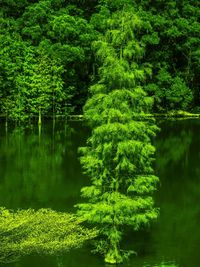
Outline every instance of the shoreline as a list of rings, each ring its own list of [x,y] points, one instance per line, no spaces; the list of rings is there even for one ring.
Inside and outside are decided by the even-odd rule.
[[[164,113],[156,113],[140,115],[137,117],[147,117],[162,118],[171,119],[169,118],[178,119],[198,119],[200,118],[200,114],[186,112],[184,111],[176,111],[178,112],[170,111],[172,112]],[[84,121],[84,115],[80,114],[72,115],[64,115],[46,116],[41,117],[45,120],[64,119],[67,121]],[[0,119],[6,120],[6,115],[2,114],[0,114]],[[32,116],[32,118],[30,119],[37,120],[38,118],[38,116]],[[9,119],[7,120],[9,121],[16,122],[16,121]]]

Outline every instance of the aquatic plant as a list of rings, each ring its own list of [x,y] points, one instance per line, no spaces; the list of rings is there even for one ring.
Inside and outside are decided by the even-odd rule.
[[[19,210],[15,212],[4,208],[0,208],[0,239],[1,243],[0,248],[0,263],[6,263],[15,261],[22,256],[36,253],[43,254],[60,254],[70,250],[71,249],[80,247],[85,241],[95,237],[97,235],[97,231],[93,229],[87,229],[81,225],[82,221],[81,219],[72,214],[58,212],[48,209],[41,209],[37,211],[32,209],[24,210]]]

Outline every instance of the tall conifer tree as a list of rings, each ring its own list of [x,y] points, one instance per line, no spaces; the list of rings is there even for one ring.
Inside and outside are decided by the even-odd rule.
[[[82,155],[81,160],[85,173],[91,177],[92,185],[82,188],[82,196],[88,199],[87,203],[78,204],[78,213],[86,219],[89,223],[96,224],[100,231],[102,237],[96,244],[96,251],[103,254],[107,263],[119,263],[131,253],[120,250],[120,242],[122,238],[123,230],[125,226],[130,226],[134,231],[147,224],[158,216],[158,211],[154,206],[152,194],[159,179],[154,174],[152,166],[153,155],[155,150],[151,143],[151,140],[157,129],[153,120],[144,115],[149,112],[152,103],[152,99],[147,97],[140,84],[151,71],[148,65],[140,65],[139,62],[143,54],[143,49],[136,37],[136,33],[140,26],[140,21],[135,14],[135,11],[131,4],[126,4],[130,1],[124,1],[123,6],[121,10],[117,10],[110,12],[109,18],[105,18],[106,31],[94,44],[97,57],[101,63],[99,70],[99,81],[90,88],[91,97],[87,102],[84,109],[84,115],[92,129],[92,134],[87,143],[87,147],[81,148]]]

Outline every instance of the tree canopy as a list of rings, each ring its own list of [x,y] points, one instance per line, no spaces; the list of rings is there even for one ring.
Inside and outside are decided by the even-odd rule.
[[[153,155],[155,150],[151,143],[157,129],[152,119],[142,119],[142,116],[150,111],[152,103],[152,97],[148,97],[141,86],[141,82],[150,71],[147,63],[141,64],[137,61],[143,55],[143,47],[137,40],[135,36],[140,26],[140,20],[135,13],[135,8],[130,4],[124,4],[122,10],[116,9],[105,21],[105,31],[93,45],[101,65],[99,69],[99,81],[90,88],[91,96],[84,108],[84,116],[93,130],[85,148],[81,148],[82,155],[81,160],[85,173],[91,177],[91,185],[82,189],[82,195],[89,201],[78,205],[78,214],[90,223],[97,225],[102,237],[96,244],[95,251],[103,254],[106,263],[121,263],[133,252],[121,250],[121,242],[126,225],[136,231],[158,217],[158,211],[154,206],[152,195],[159,178],[154,175],[152,166]],[[108,8],[108,13],[110,6],[106,5],[103,11]]]
[[[140,20],[140,29],[136,32],[132,42],[129,42],[129,53],[134,46],[134,39],[138,40],[140,45],[136,49],[142,49],[138,58],[138,62],[147,64],[151,74],[147,79],[143,79],[144,90],[155,99],[153,108],[153,112],[166,112],[172,110],[199,111],[199,81],[198,77],[200,57],[199,47],[200,41],[199,31],[200,27],[199,17],[200,2],[191,0],[177,1],[173,0],[167,1],[135,1],[121,0],[111,1],[107,0],[85,1],[63,0],[57,1],[47,0],[31,1],[25,0],[16,2],[3,0],[0,16],[1,29],[0,34],[0,69],[1,73],[0,86],[0,112],[15,120],[32,118],[36,110],[38,115],[40,105],[35,103],[45,99],[42,114],[48,116],[59,114],[80,113],[88,97],[91,84],[98,79],[98,69],[100,65],[97,60],[98,56],[92,48],[93,42],[97,42],[99,34],[103,33],[108,24],[112,22],[111,15],[117,10],[122,9],[124,5],[134,4],[135,13]],[[40,80],[35,73],[35,69],[40,69],[40,64],[46,57],[46,61],[43,65],[43,70],[40,74]],[[36,97],[34,88],[42,88],[41,79],[46,85],[43,90],[39,90]],[[51,74],[54,78],[51,86],[45,73]],[[53,100],[48,96],[53,87],[56,92]],[[54,73],[49,69],[54,67]],[[31,96],[36,99],[31,101]],[[117,38],[114,42],[120,42]]]

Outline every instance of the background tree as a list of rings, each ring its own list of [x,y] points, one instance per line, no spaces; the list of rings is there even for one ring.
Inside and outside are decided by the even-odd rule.
[[[58,1],[48,0],[32,1],[24,0],[19,3],[9,0],[3,0],[0,16],[1,30],[0,44],[1,52],[0,64],[1,80],[0,98],[1,103],[0,112],[5,113],[12,105],[12,99],[17,97],[18,92],[15,88],[17,74],[21,71],[21,64],[25,59],[24,51],[28,48],[42,51],[48,58],[60,62],[64,70],[62,76],[63,90],[69,93],[70,102],[66,105],[73,107],[67,111],[81,114],[84,103],[88,96],[88,89],[95,80],[95,75],[99,66],[90,44],[98,38],[99,33],[103,33],[106,27],[105,17],[109,17],[112,12],[126,4],[126,0],[113,1],[107,0],[96,1],[62,0]],[[199,19],[200,5],[198,1],[187,0],[181,1],[170,0],[166,2],[158,0],[154,1],[139,0],[134,2],[135,11],[141,22],[140,30],[135,34],[144,48],[144,55],[139,59],[144,63],[148,63],[152,70],[152,75],[145,80],[143,85],[149,96],[153,96],[155,100],[154,107],[154,112],[166,112],[170,110],[193,110],[199,112],[199,81],[198,77],[200,56],[199,47],[200,42],[199,33],[200,26]],[[63,113],[66,109],[64,100],[61,105]],[[105,6],[109,6],[109,11]]]
[[[14,3],[14,1],[8,1],[4,0],[1,15],[1,36],[0,43],[2,54],[0,65],[1,69],[3,86],[0,92],[2,103],[9,103],[1,109],[2,113],[10,109],[10,102],[17,98],[18,90],[16,87],[17,82],[16,77],[24,67],[24,62],[27,61],[27,54],[23,51],[30,50],[37,51],[31,63],[39,57],[36,54],[42,51],[43,57],[51,58],[54,65],[57,61],[64,70],[61,76],[63,87],[62,93],[66,96],[69,94],[70,103],[65,101],[60,101],[62,113],[75,111],[80,113],[81,108],[87,97],[87,90],[92,70],[91,64],[92,58],[90,46],[91,41],[94,40],[96,34],[92,27],[87,20],[90,16],[85,14],[81,9],[84,5],[80,3],[76,6],[68,1],[59,1],[55,3],[55,1],[42,0],[37,2],[28,1],[24,1],[19,4]],[[50,108],[50,112],[53,108],[50,103],[46,103]],[[31,116],[26,109],[26,118]],[[19,116],[9,116],[16,120]],[[60,73],[58,70],[58,81],[60,78]],[[16,48],[19,42],[21,45],[21,51],[20,46]],[[94,5],[91,4],[91,10],[93,10]],[[16,13],[12,13],[13,7]],[[24,114],[22,110],[19,114]]]
[[[121,263],[132,251],[121,251],[120,242],[126,225],[136,230],[147,224],[158,216],[158,211],[153,205],[152,193],[155,189],[155,185],[158,179],[153,173],[153,169],[151,165],[154,148],[151,144],[151,138],[155,135],[156,127],[152,120],[146,119],[142,120],[141,116],[149,112],[153,100],[147,96],[140,85],[150,71],[147,64],[140,65],[139,60],[143,53],[143,48],[140,43],[135,37],[135,33],[139,30],[141,22],[135,14],[135,10],[130,1],[123,1],[123,5],[114,7],[112,2],[110,7],[107,2],[102,11],[104,13],[110,13],[110,17],[105,17],[102,23],[106,26],[104,35],[100,36],[98,41],[94,42],[94,47],[101,64],[99,71],[99,81],[89,89],[92,96],[87,102],[84,109],[85,117],[92,128],[92,135],[88,140],[87,147],[81,149],[82,153],[81,162],[86,174],[90,176],[92,185],[82,189],[82,195],[88,199],[88,203],[78,204],[78,214],[91,223],[97,225],[102,237],[96,244],[96,251],[102,253],[107,263]]]
[[[140,33],[142,41],[145,45],[146,49],[144,60],[152,65],[152,77],[146,81],[146,85],[145,89],[148,90],[149,94],[155,96],[155,110],[164,112],[169,109],[176,109],[191,110],[192,107],[199,105],[199,84],[198,80],[199,64],[199,45],[200,39],[199,33],[200,25],[199,21],[200,3],[197,1],[186,0],[182,1],[169,0],[171,1],[144,1],[136,1],[136,5],[138,8],[138,14],[143,23]]]
[[[23,64],[21,74],[16,78],[17,86],[16,84],[17,89],[20,93],[19,99],[24,100],[24,110],[23,110],[25,114],[38,115],[38,122],[41,123],[41,118],[42,114],[50,114],[50,113],[54,116],[61,112],[61,105],[64,101],[63,107],[67,102],[70,97],[71,97],[70,92],[64,92],[62,79],[63,67],[59,63],[54,60],[52,60],[45,55],[37,54],[31,51],[26,55],[25,61]]]
[[[14,98],[15,100],[18,95],[16,88],[16,77],[20,74],[24,58],[27,48],[27,43],[22,40],[19,34],[15,32],[16,28],[16,22],[12,19],[5,19],[1,18],[0,42],[0,73],[1,71],[0,80],[0,112],[9,116],[10,111],[14,108],[15,104]]]

